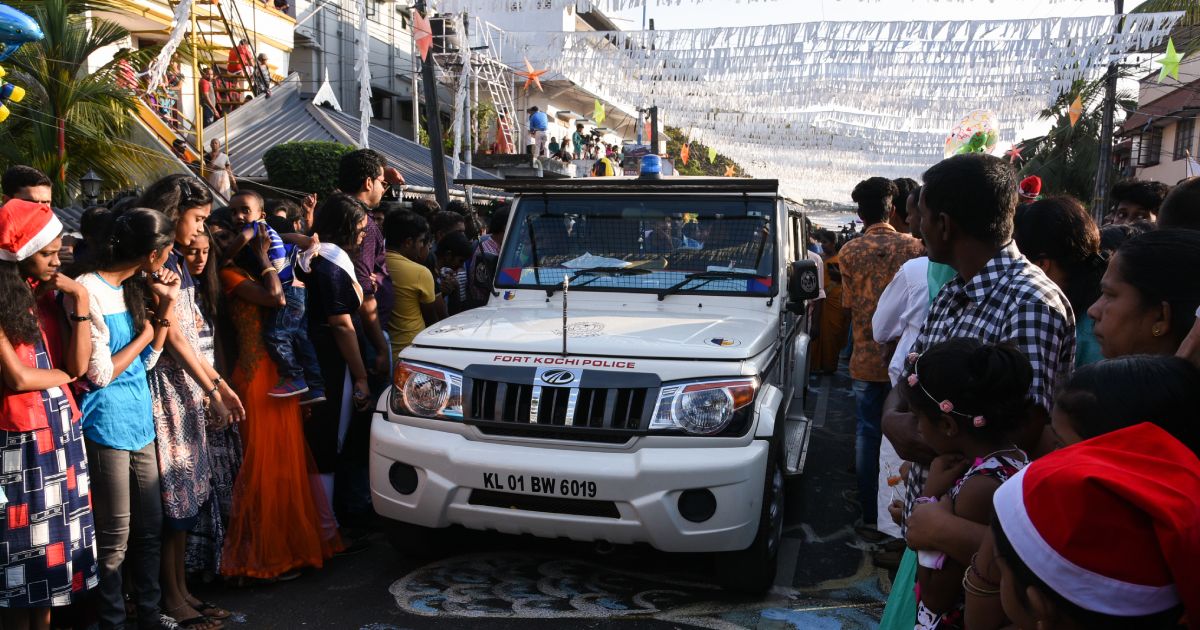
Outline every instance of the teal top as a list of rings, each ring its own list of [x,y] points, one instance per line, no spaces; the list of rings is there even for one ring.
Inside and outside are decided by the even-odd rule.
[[[1076,347],[1075,368],[1103,360],[1100,345],[1094,333],[1094,322],[1090,316],[1085,314],[1076,321]]]
[[[928,263],[927,276],[929,295],[929,300],[931,304],[945,284],[955,277],[956,271],[951,267],[947,265],[931,261]]]
[[[89,361],[87,381],[88,387],[81,400],[82,426],[84,436],[89,440],[117,450],[137,451],[155,440],[155,426],[146,371],[154,366],[160,354],[150,345],[119,374],[113,376],[112,356],[136,339],[133,318],[125,307],[123,287],[111,285],[96,273],[82,275],[77,281],[88,289],[91,303],[93,354]]]

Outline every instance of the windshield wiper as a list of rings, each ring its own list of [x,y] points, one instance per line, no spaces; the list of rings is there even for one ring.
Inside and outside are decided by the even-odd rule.
[[[592,275],[596,277],[577,284],[572,283],[572,286],[585,286],[598,279],[604,277],[634,275],[642,275],[652,273],[648,269],[633,267],[591,267],[583,269],[574,270],[574,273],[569,276],[572,281],[583,275]],[[562,288],[558,285],[546,286],[547,297],[552,297],[554,293]]]
[[[703,281],[694,288],[700,288],[714,280],[725,279],[752,279],[760,277],[758,274],[738,271],[719,270],[713,271],[695,272],[687,275],[683,280],[663,290],[658,293],[658,300],[662,301],[669,295],[676,293],[694,281]]]

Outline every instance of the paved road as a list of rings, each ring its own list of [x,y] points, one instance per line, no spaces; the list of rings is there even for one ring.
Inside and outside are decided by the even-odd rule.
[[[594,545],[456,530],[424,559],[400,554],[390,547],[383,533],[373,534],[370,552],[332,560],[323,570],[309,572],[292,582],[240,589],[217,587],[202,590],[202,595],[238,612],[227,628],[326,628],[372,630],[478,628],[605,628],[616,624],[635,629],[702,628],[874,628],[881,613],[887,575],[873,566],[869,554],[852,531],[858,508],[852,503],[855,480],[849,469],[853,459],[854,421],[849,379],[840,375],[814,378],[808,409],[816,424],[805,475],[788,482],[786,524],[776,587],[766,597],[751,599],[731,595],[714,586],[708,557],[664,554],[643,546],[597,549]]]

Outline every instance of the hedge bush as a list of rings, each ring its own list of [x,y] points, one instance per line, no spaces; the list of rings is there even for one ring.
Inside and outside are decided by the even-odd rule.
[[[325,196],[337,188],[339,159],[345,154],[353,151],[354,147],[333,142],[323,141],[303,141],[286,143],[274,146],[264,154],[263,161],[267,171],[269,183],[277,187],[317,194]]]

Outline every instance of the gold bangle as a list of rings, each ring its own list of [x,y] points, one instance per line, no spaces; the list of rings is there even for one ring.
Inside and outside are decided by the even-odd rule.
[[[260,277],[264,277],[268,273],[278,273],[278,271],[272,266],[268,267],[267,267],[261,272],[260,273]]]
[[[972,582],[970,578],[970,568],[968,567],[963,576],[961,584],[965,593],[981,597],[993,597],[998,596],[1000,592],[1000,588],[992,589],[987,589],[980,587]]]

